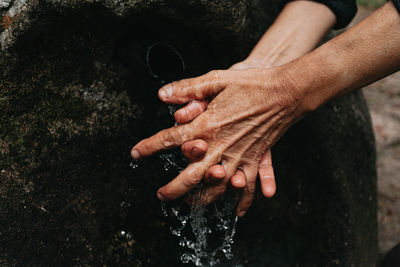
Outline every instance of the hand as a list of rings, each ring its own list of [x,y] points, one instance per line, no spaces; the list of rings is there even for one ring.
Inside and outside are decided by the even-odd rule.
[[[204,139],[208,145],[208,151],[203,158],[191,164],[177,177],[158,191],[158,197],[163,200],[175,199],[183,195],[201,181],[210,167],[221,162],[226,172],[226,177],[220,182],[207,188],[204,198],[205,203],[211,202],[224,192],[228,183],[239,167],[242,171],[248,183],[245,189],[249,194],[242,198],[240,207],[245,209],[238,209],[238,215],[242,216],[251,204],[257,173],[257,168],[263,153],[284,133],[289,126],[302,117],[306,109],[302,106],[303,92],[295,83],[282,67],[271,69],[259,69],[214,71],[200,77],[172,83],[161,88],[159,92],[160,99],[167,103],[186,103],[193,99],[204,99],[215,96],[214,100],[209,104],[206,111],[189,123],[164,130],[149,138],[142,141],[133,148],[131,153],[133,158],[138,158],[149,155],[157,151],[174,147],[195,139]]]
[[[260,179],[262,192],[265,197],[270,198],[276,193],[276,185],[270,149],[264,153],[258,166],[258,171]],[[193,100],[174,114],[175,120],[180,123],[186,123],[192,120],[206,110],[208,104],[208,100]],[[193,162],[199,160],[207,151],[207,143],[201,139],[197,139],[183,144],[181,148],[184,156]],[[220,165],[214,165],[207,170],[205,177],[205,181],[209,183],[215,183],[226,177],[226,170]],[[241,169],[237,169],[235,174],[230,180],[233,187],[240,189],[244,188],[248,185],[252,187],[251,183],[247,183],[245,175]],[[259,67],[265,65],[262,67],[270,67],[270,66],[253,59],[254,60],[245,60],[234,65],[229,69],[247,69]],[[247,206],[242,206],[242,203],[246,203],[248,199],[253,199],[254,192],[250,192],[249,188],[246,188],[243,193],[242,199],[239,203],[238,208],[240,210],[245,210]]]
[[[319,3],[306,1],[295,1],[288,3],[274,23],[263,36],[246,60],[234,65],[231,69],[265,68],[284,64],[301,56],[313,49],[328,30],[332,27],[335,22],[335,15],[324,5]],[[272,197],[276,190],[270,151],[266,151],[259,164],[259,172],[263,194],[267,197]],[[233,186],[239,188],[245,188],[241,199],[238,206],[238,210],[243,214],[250,205],[253,197],[253,180],[246,180],[247,176],[242,169],[238,169],[230,180]],[[180,123],[185,123],[194,119],[207,108],[208,101],[201,100],[197,101],[193,101],[186,107],[185,111],[180,111],[175,114],[176,121]],[[182,150],[187,157],[193,161],[200,161],[208,149],[207,143],[200,139],[188,142],[182,146]],[[228,178],[226,171],[221,165],[215,165],[208,168],[205,174],[205,179],[209,181],[218,183],[219,180]],[[300,23],[303,27],[297,27]]]
[[[301,116],[306,110],[311,111],[315,109],[332,98],[361,87],[395,71],[399,69],[400,61],[398,52],[400,45],[399,39],[392,37],[400,34],[394,25],[399,25],[399,20],[398,13],[392,2],[388,2],[387,4],[365,20],[345,33],[329,42],[315,51],[293,62],[290,67],[285,67],[286,70],[290,69],[295,70],[293,77],[297,77],[296,72],[301,69],[301,79],[297,79],[301,87],[308,92],[300,92],[299,97],[300,103],[298,112],[294,112]],[[307,104],[300,100],[307,98]],[[358,64],[361,59],[364,64]],[[347,74],[352,72],[352,76]],[[291,88],[290,84],[286,88]],[[358,47],[355,51],[354,47]],[[355,43],[360,45],[355,46]]]
[[[265,197],[270,198],[275,194],[276,190],[276,185],[271,155],[271,150],[269,149],[263,155],[258,166],[258,172],[260,179],[262,192]],[[207,151],[208,147],[206,142],[200,139],[195,139],[197,140],[190,141],[183,144],[181,148],[183,155],[187,158],[192,162],[197,161],[202,158]],[[206,182],[211,184],[216,183],[222,179],[226,178],[226,171],[222,166],[217,164],[209,168],[206,173],[204,178]],[[246,178],[242,170],[238,169],[235,174],[230,181],[232,186],[238,189],[245,188],[249,184],[246,180]],[[246,202],[244,201],[239,201],[238,209],[243,210],[248,206],[242,208],[241,204]],[[252,195],[251,197],[243,195],[243,199],[252,198]],[[245,192],[249,192],[248,188]]]

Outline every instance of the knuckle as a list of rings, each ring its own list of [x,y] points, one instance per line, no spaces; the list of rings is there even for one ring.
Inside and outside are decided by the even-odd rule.
[[[207,110],[208,104],[208,103],[204,101],[202,102],[201,102],[197,105],[199,105],[199,110],[201,113]]]
[[[220,70],[212,70],[208,72],[205,76],[206,81],[208,81],[210,83],[216,83],[220,82],[221,77],[222,73]]]
[[[207,116],[203,116],[191,122],[193,128],[198,130],[199,137],[206,140],[210,139],[218,133],[219,129],[218,123],[214,123],[214,121],[209,119]],[[207,113],[202,113],[205,114]]]
[[[256,185],[253,183],[248,183],[248,184],[245,190],[246,190],[247,193],[254,194],[256,189]]]
[[[271,162],[269,161],[265,161],[267,162],[261,162],[259,165],[260,168],[271,168],[272,166]]]
[[[191,187],[192,187],[198,184],[201,180],[202,179],[196,176],[192,176],[185,180],[186,186]]]
[[[191,104],[190,110],[192,114],[196,114],[196,115],[205,111],[206,110],[206,106],[205,102],[196,101],[195,103],[194,100]]]
[[[200,181],[202,178],[204,174],[204,170],[202,168],[198,168],[193,171],[193,175],[192,176],[196,178],[196,179]]]
[[[172,143],[172,140],[170,139],[170,135],[167,133],[163,135],[159,135],[158,137],[158,141],[163,149],[166,149],[170,147]]]
[[[170,148],[175,145],[178,144],[180,139],[177,131],[176,128],[172,128],[164,132],[164,134],[159,136],[160,140],[161,146],[166,149]]]
[[[189,177],[183,180],[184,185],[187,187],[192,187],[196,185],[202,180],[203,176],[203,172],[201,170],[197,169],[193,171]]]

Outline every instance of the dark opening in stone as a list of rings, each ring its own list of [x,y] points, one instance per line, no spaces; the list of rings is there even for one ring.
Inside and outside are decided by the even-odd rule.
[[[147,64],[150,72],[153,77],[163,82],[170,82],[178,79],[184,76],[185,69],[185,65],[182,57],[175,48],[168,44],[163,42],[158,42],[149,47],[147,53]]]

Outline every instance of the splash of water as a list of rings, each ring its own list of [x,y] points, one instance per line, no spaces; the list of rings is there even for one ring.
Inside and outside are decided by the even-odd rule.
[[[192,262],[197,266],[214,266],[224,259],[233,259],[232,247],[236,226],[238,218],[234,212],[239,196],[236,191],[229,191],[222,196],[219,200],[208,206],[204,206],[202,200],[207,186],[201,183],[178,202],[161,202],[161,207],[162,213],[170,222],[170,232],[179,238],[179,244],[184,251],[181,256],[181,262],[186,263]],[[170,153],[159,156],[164,162],[164,167],[165,171],[170,171],[174,168],[178,173],[182,171],[184,167],[180,166],[177,159],[178,155]],[[187,204],[188,200],[190,205]]]
[[[232,190],[228,191],[215,202],[208,206],[204,206],[202,200],[206,190],[206,185],[201,183],[179,200],[171,202],[161,202],[161,211],[167,222],[170,232],[179,239],[179,244],[183,250],[180,258],[183,263],[192,263],[197,266],[214,266],[224,260],[233,258],[232,247],[238,218],[235,214],[235,208],[237,204],[239,196],[238,192]],[[169,174],[173,173],[177,175],[182,172],[189,162],[179,153],[174,152],[172,153],[163,153],[159,157],[163,163],[164,171]],[[132,161],[129,166],[134,170],[139,167],[139,161]],[[168,108],[171,115],[177,110],[178,106],[170,105]],[[126,236],[121,232],[121,236]]]

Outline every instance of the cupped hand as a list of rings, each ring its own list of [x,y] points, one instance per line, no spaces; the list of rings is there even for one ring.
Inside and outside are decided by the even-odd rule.
[[[177,126],[164,130],[149,138],[143,140],[134,147],[131,152],[133,158],[138,158],[150,155],[160,150],[175,147],[192,140],[203,139],[208,144],[208,149],[204,157],[192,163],[172,181],[158,190],[158,197],[162,200],[176,199],[186,193],[202,180],[209,168],[220,162],[226,172],[226,177],[220,182],[208,187],[204,195],[203,202],[208,203],[213,201],[224,192],[229,181],[235,174],[238,168],[244,173],[240,174],[245,176],[248,184],[243,190],[250,196],[254,192],[258,166],[264,151],[271,147],[287,129],[292,124],[303,116],[305,112],[303,105],[303,91],[296,84],[293,77],[287,74],[284,69],[280,67],[271,69],[257,69],[214,71],[200,77],[172,83],[161,88],[159,92],[160,99],[167,103],[175,103],[184,104],[193,99],[198,100],[215,98],[209,103],[206,111],[201,114],[189,123]],[[242,216],[252,201],[252,197],[243,201],[242,208],[238,210],[238,215]]]

